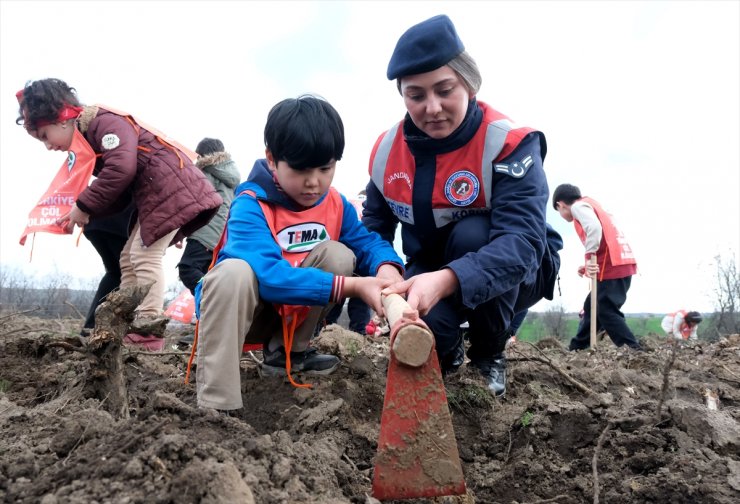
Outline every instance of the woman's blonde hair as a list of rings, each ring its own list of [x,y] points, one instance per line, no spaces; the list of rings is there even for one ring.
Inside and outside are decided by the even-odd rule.
[[[468,89],[471,95],[476,95],[482,84],[482,77],[475,61],[466,51],[464,51],[448,62],[446,65],[450,67],[460,78]],[[400,77],[396,79],[398,92],[401,93],[401,79],[404,77]]]

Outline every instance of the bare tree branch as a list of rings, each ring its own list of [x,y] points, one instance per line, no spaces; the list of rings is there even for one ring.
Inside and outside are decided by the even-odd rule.
[[[598,458],[607,434],[613,425],[610,421],[604,429],[598,439],[592,460],[593,489],[593,504],[599,504],[599,497],[600,489],[598,471]]]
[[[64,303],[65,304],[71,307],[77,314],[80,318],[86,318],[79,310],[74,304],[67,300],[65,300]]]
[[[592,395],[597,395],[594,391],[574,378],[553,362],[542,350],[532,343],[525,342],[530,346],[539,352],[542,357],[524,355],[516,350],[513,351],[517,353],[525,360],[529,360],[544,363],[548,365],[579,390],[584,393]]]

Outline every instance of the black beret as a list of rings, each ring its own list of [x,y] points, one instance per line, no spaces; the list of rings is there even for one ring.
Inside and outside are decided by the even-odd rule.
[[[431,71],[443,66],[464,51],[464,46],[457,33],[452,21],[445,15],[438,15],[411,27],[399,38],[392,56],[388,65],[387,76],[389,80]]]

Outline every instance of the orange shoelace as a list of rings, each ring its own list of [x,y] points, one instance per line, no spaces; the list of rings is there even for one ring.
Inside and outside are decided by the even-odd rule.
[[[293,311],[289,328],[287,320],[288,316],[285,305],[281,305],[279,311],[281,317],[283,333],[283,340],[286,358],[285,369],[289,380],[292,385],[297,388],[312,388],[312,384],[302,384],[295,382],[291,374],[291,363],[290,356],[294,338],[295,330],[297,325],[298,315],[297,311]]]

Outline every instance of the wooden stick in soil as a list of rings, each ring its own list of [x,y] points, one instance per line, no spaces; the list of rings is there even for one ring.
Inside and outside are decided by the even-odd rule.
[[[597,310],[598,306],[597,291],[597,275],[593,275],[591,279],[590,308],[591,306],[590,321],[590,348],[595,350],[597,343]],[[592,255],[589,260],[589,265],[597,265],[597,260],[596,255]]]
[[[134,316],[134,311],[148,292],[151,285],[127,287],[110,293],[107,298],[96,310],[96,324],[88,344],[88,356],[90,367],[85,387],[94,396],[101,400],[107,396],[106,410],[118,419],[129,419],[129,404],[121,348],[123,339]]]
[[[671,346],[672,344],[671,352],[666,362],[663,372],[663,380],[658,404],[656,410],[656,422],[661,422],[661,417],[662,407],[666,396],[669,383],[669,374],[675,360],[677,344],[675,339],[671,338]]]

